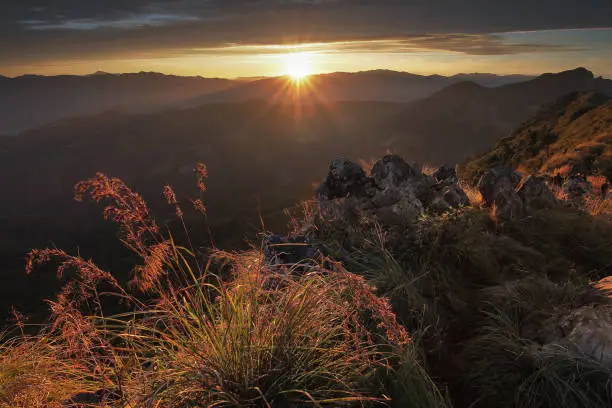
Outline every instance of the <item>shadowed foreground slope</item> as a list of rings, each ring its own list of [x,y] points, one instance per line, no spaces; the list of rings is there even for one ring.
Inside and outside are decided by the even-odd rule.
[[[120,181],[100,175],[79,185],[77,193],[108,204],[106,212],[119,226],[119,236],[142,260],[134,267],[132,285],[124,286],[111,274],[82,259],[54,249],[30,252],[30,267],[58,259],[61,272],[74,277],[51,304],[51,322],[35,337],[20,333],[21,319],[0,349],[0,401],[5,404],[39,406],[83,401],[114,406],[273,406],[526,407],[610,407],[612,307],[604,278],[612,273],[612,226],[603,220],[554,200],[548,207],[535,206],[535,195],[547,193],[543,188],[516,193],[524,213],[503,217],[496,208],[506,196],[505,185],[513,180],[511,173],[497,172],[493,189],[480,188],[484,201],[493,190],[493,209],[478,203],[478,193],[462,188],[448,167],[426,176],[396,156],[387,156],[373,165],[369,174],[348,160],[334,160],[315,204],[306,202],[293,211],[289,241],[268,238],[248,252],[195,251],[189,242],[181,249],[151,218],[142,200]],[[101,305],[120,297],[123,314],[103,315]],[[179,205],[172,189],[167,186],[164,197],[180,218],[187,209]],[[312,249],[310,258],[285,261],[296,247]],[[467,207],[464,196],[473,198]]]

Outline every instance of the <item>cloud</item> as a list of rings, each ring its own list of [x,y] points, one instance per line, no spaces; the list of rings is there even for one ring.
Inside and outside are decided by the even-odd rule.
[[[147,14],[141,15],[128,16],[111,20],[97,19],[84,19],[68,20],[56,22],[37,20],[26,20],[19,22],[28,29],[33,30],[73,30],[77,31],[84,30],[109,29],[134,29],[146,27],[151,27],[175,24],[181,22],[196,21],[200,18],[193,16],[165,14]]]
[[[343,41],[312,43],[305,43],[297,45],[284,45],[259,43],[230,46],[192,49],[183,50],[178,52],[190,55],[203,54],[224,55],[283,54],[290,52],[330,53],[374,53],[401,54],[413,52],[436,51],[442,51],[458,53],[469,55],[509,55],[526,53],[547,52],[580,51],[580,47],[562,45],[546,44],[516,43],[507,42],[502,35],[484,34],[434,34],[399,38],[367,39],[350,39]]]
[[[520,0],[508,1],[450,0],[181,0],[169,1],[147,0],[116,0],[94,1],[72,0],[21,0],[4,6],[0,15],[0,60],[7,65],[11,65],[63,59],[142,58],[181,54],[197,50],[208,52],[239,52],[238,46],[307,43],[332,43],[338,46],[337,51],[406,52],[417,50],[435,50],[477,55],[492,55],[574,50],[575,48],[561,44],[549,45],[531,41],[512,43],[502,36],[493,33],[534,30],[603,27],[611,26],[612,2],[597,0]]]

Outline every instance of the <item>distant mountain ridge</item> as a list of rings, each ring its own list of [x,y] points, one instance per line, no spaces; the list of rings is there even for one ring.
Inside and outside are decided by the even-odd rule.
[[[294,84],[286,78],[240,78],[233,80],[220,78],[186,77],[150,72],[115,74],[100,71],[84,76],[66,75],[52,76],[28,75],[12,78],[0,76],[0,133],[14,133],[33,128],[62,119],[76,116],[97,114],[107,110],[119,110],[127,112],[149,112],[167,109],[196,107],[202,104],[224,102],[241,102],[253,99],[266,99],[278,102],[293,102],[296,97]],[[327,101],[372,101],[407,102],[428,96],[452,83],[464,79],[466,75],[449,78],[437,75],[424,76],[401,72],[381,70],[353,73],[343,73],[315,75],[309,79],[315,87],[314,91],[301,86],[300,99],[318,102]],[[467,75],[487,84],[499,84],[525,79],[521,76],[497,76],[489,74]]]
[[[470,79],[487,86],[497,86],[533,78],[533,77],[517,75],[501,76],[490,74],[461,74],[450,77],[438,75],[422,75],[381,69],[356,72],[339,72],[327,74],[313,75],[297,87],[294,80],[288,77],[272,77],[250,82],[213,94],[209,94],[180,103],[178,107],[184,108],[195,107],[205,103],[228,102],[237,102],[258,99],[279,103],[314,103],[346,101],[373,101],[407,103],[427,97],[453,84]]]
[[[158,108],[172,102],[226,89],[234,85],[232,81],[226,79],[172,76],[156,73],[144,72],[129,74],[112,74],[100,73],[84,76],[74,76],[70,75],[52,76],[26,75],[14,78],[0,77],[0,133],[14,133],[33,128],[61,119],[75,116],[96,114],[110,109],[122,110],[128,112],[142,112]]]

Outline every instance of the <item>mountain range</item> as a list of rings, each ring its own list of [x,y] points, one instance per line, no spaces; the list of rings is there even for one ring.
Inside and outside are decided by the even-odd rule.
[[[192,107],[211,102],[236,102],[254,99],[259,99],[279,103],[321,103],[343,101],[363,101],[410,102],[427,97],[450,85],[469,80],[484,86],[497,86],[531,79],[531,77],[518,75],[501,76],[490,74],[460,74],[449,77],[437,75],[426,76],[386,70],[375,70],[352,73],[341,72],[311,76],[307,81],[297,82],[291,78],[285,77],[267,78],[243,84],[217,93],[207,94],[179,104],[180,107]]]
[[[172,102],[191,98],[206,93],[221,91],[233,85],[232,80],[174,76],[145,72],[130,74],[110,74],[98,72],[87,76],[49,76],[27,75],[14,78],[0,77],[0,133],[15,133],[36,127],[65,118],[100,113],[106,110],[113,109],[129,112],[141,112],[148,111]]]
[[[14,78],[0,77],[0,133],[16,133],[66,118],[101,113],[107,110],[117,110],[129,113],[150,112],[177,107],[195,107],[204,103],[219,102],[241,102],[252,99],[271,99],[293,102],[295,86],[286,78],[241,78],[233,80],[216,78],[182,77],[149,72],[129,74],[110,74],[103,71],[85,76],[48,76],[27,75]],[[367,100],[405,102],[428,96],[450,84],[469,79],[487,86],[492,86],[529,79],[519,75],[500,76],[489,74],[462,74],[451,77],[414,75],[408,73],[388,71],[368,71],[357,73],[341,73],[312,76],[310,82],[317,91],[316,97],[309,87],[303,87],[300,99],[314,101]]]

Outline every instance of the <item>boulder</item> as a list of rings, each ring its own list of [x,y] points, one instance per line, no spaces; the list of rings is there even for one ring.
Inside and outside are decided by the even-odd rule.
[[[458,182],[457,174],[455,168],[449,166],[443,165],[436,170],[433,174],[434,179],[439,183],[448,184],[454,184]]]
[[[458,208],[470,205],[470,201],[469,198],[463,189],[455,183],[444,187],[442,191],[442,196],[444,200],[448,203],[450,207],[454,208]]]
[[[479,181],[477,187],[481,194],[485,205],[493,207],[493,214],[496,220],[505,221],[516,218],[524,217],[525,207],[524,203],[515,190],[521,180],[520,175],[507,166],[498,166],[491,169],[484,174]]]
[[[562,342],[567,346],[577,348],[580,352],[589,356],[607,365],[612,366],[612,308],[608,306],[585,306],[572,312],[572,313],[561,320],[560,325],[564,333],[568,333]]]
[[[320,200],[330,200],[336,198],[346,197],[350,195],[367,195],[371,182],[363,170],[358,164],[354,163],[347,159],[336,159],[331,162],[327,176],[316,192]]]
[[[487,171],[480,179],[477,185],[477,187],[481,194],[485,205],[492,206],[499,191],[507,192],[516,188],[521,181],[521,177],[518,173],[513,171],[509,166],[497,166]]]
[[[410,178],[420,176],[420,173],[407,163],[398,155],[387,155],[375,163],[371,171],[371,175],[375,182],[380,188],[392,187],[397,187]]]
[[[380,220],[384,224],[390,225],[411,223],[415,222],[424,211],[423,205],[408,186],[404,186],[404,188],[392,187],[383,190],[376,195],[374,201],[377,204],[374,213]]]
[[[540,209],[557,207],[559,203],[553,192],[549,188],[546,183],[546,178],[532,175],[529,175],[522,180],[516,190],[518,195],[521,199],[527,208]]]
[[[612,368],[612,306],[606,305],[588,305],[570,311],[550,318],[533,327],[526,328],[523,334],[540,342],[544,345],[554,345],[566,347],[576,352],[590,357]]]

